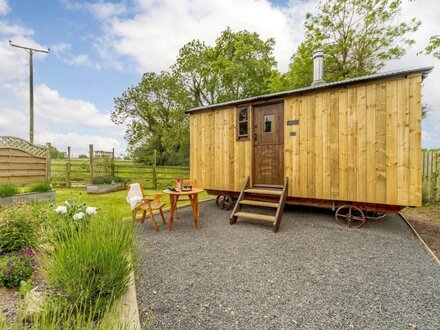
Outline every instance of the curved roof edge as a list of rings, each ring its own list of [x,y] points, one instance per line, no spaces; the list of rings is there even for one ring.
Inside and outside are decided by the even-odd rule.
[[[204,110],[212,110],[223,107],[268,100],[292,95],[298,93],[324,89],[349,84],[380,79],[391,77],[420,73],[422,74],[422,78],[424,78],[433,70],[434,66],[428,66],[424,67],[419,67],[396,70],[364,76],[346,79],[345,80],[327,83],[315,86],[311,86],[269,94],[241,99],[209,105],[196,107],[188,110],[184,113],[191,113]]]

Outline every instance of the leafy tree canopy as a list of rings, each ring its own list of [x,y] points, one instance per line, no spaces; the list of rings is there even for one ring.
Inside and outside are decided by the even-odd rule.
[[[157,74],[153,72],[148,72],[143,75],[140,83],[136,86],[131,87],[120,96],[114,99],[115,108],[111,115],[112,121],[119,125],[123,123],[127,123],[127,129],[125,137],[129,146],[129,151],[136,160],[151,164],[153,160],[153,155],[155,148],[157,152],[157,163],[170,165],[188,163],[188,118],[183,112],[191,107],[189,95],[183,87],[181,79],[172,73],[164,72]]]
[[[234,32],[228,27],[216,41],[215,45],[211,47],[198,40],[194,40],[187,44],[181,49],[176,63],[173,67],[173,72],[182,77],[186,90],[190,93],[193,106],[205,105],[258,95],[269,92],[270,78],[275,70],[276,62],[273,55],[274,39],[261,40],[258,34],[245,31]]]
[[[420,22],[414,18],[407,22],[399,22],[402,0],[321,0],[316,14],[307,13],[305,24],[305,39],[300,45],[292,58],[289,70],[283,78],[282,88],[295,88],[309,85],[312,81],[313,63],[311,56],[316,49],[323,49],[325,53],[325,79],[330,82],[374,73],[381,69],[387,60],[398,58],[404,55],[407,48],[414,44],[414,40],[410,38],[410,34],[418,29]]]
[[[436,58],[440,60],[440,35],[434,35],[436,36],[431,36],[428,46],[425,48],[425,52],[426,54],[430,54]]]

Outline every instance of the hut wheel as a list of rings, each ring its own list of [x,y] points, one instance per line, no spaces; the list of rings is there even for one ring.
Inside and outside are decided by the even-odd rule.
[[[216,205],[219,209],[224,210],[229,210],[232,208],[233,204],[233,200],[231,196],[226,194],[221,194],[223,195],[218,195],[216,199]]]
[[[349,226],[347,227],[360,228],[365,222],[365,216],[362,210],[355,206],[347,204],[338,208],[335,215],[336,220],[338,224]]]
[[[224,209],[224,195],[218,195],[216,198],[216,204],[217,208],[222,209]]]
[[[224,209],[226,210],[230,210],[232,208],[233,204],[233,199],[231,195],[225,195],[224,198]]]

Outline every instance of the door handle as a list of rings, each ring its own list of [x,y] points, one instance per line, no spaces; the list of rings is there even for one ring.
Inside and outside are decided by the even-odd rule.
[[[257,141],[257,133],[254,133],[254,141]]]

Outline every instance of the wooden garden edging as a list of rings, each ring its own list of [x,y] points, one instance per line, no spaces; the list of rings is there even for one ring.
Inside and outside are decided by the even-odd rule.
[[[398,214],[410,228],[415,236],[417,237],[419,241],[428,253],[429,253],[436,263],[440,266],[440,261],[439,259],[426,243],[423,239],[418,233],[408,220],[400,213],[398,213]]]

